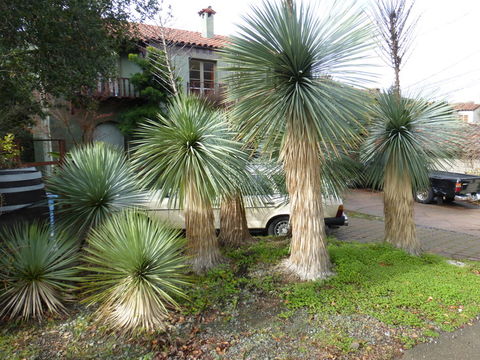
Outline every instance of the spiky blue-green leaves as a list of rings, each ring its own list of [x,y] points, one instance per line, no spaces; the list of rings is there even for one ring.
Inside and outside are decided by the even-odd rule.
[[[233,140],[234,136],[221,110],[213,109],[208,102],[193,96],[183,96],[173,99],[167,111],[167,116],[159,115],[158,119],[147,120],[140,128],[137,135],[140,139],[137,143],[135,154],[141,177],[143,181],[159,190],[162,197],[176,195],[182,205],[186,188],[193,184],[200,197],[211,202],[219,196],[232,191],[236,182],[240,181],[244,176],[247,159],[245,152],[241,150],[241,144]]]
[[[64,304],[70,297],[74,282],[78,280],[76,267],[79,256],[78,252],[79,248],[78,241],[65,232],[57,230],[53,235],[49,226],[37,223],[31,224],[18,224],[2,230],[0,235],[2,242],[0,249],[0,317],[20,318],[27,319],[31,318],[40,319],[47,313],[57,313],[65,312]]]
[[[370,33],[371,28],[362,12],[336,2],[334,7],[326,9],[321,13],[318,8],[302,5],[289,7],[286,1],[278,2],[264,2],[260,5],[253,7],[250,16],[245,17],[237,35],[232,36],[224,54],[226,61],[232,65],[227,68],[233,73],[229,79],[229,96],[235,103],[234,114],[240,125],[240,130],[250,143],[259,143],[262,139],[266,150],[279,145],[289,131],[300,131],[304,137],[316,142],[321,142],[327,147],[335,147],[335,143],[354,140],[356,136],[352,128],[364,108],[364,94],[353,87],[362,83],[366,75],[362,68],[365,52],[371,44]]]
[[[86,249],[86,254],[83,259],[87,265],[82,269],[88,272],[83,279],[83,288],[87,296],[86,303],[99,304],[98,314],[114,325],[126,331],[162,328],[169,309],[177,306],[176,299],[185,296],[181,288],[185,283],[185,258],[181,254],[183,243],[178,231],[170,229],[155,219],[150,218],[146,213],[132,210],[115,214],[91,232]]]
[[[64,163],[48,181],[48,187],[50,191],[58,196],[57,202],[60,222],[64,225],[78,232],[83,233],[100,224],[114,213],[126,208],[140,206],[143,202],[144,198],[140,190],[138,178],[122,150],[101,142],[96,142],[71,150]]]
[[[424,189],[429,186],[429,171],[441,165],[442,161],[447,161],[453,157],[458,148],[456,144],[456,135],[461,125],[454,111],[447,103],[432,101],[419,97],[405,98],[389,92],[379,94],[372,107],[372,120],[368,130],[368,136],[363,149],[363,161],[367,164],[369,180],[376,186],[382,186],[387,167],[390,166],[396,177],[400,177],[406,174],[411,179],[413,190]]]

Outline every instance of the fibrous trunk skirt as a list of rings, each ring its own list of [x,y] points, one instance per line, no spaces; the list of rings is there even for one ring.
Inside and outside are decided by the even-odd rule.
[[[191,185],[186,189],[185,196],[185,219],[187,243],[187,255],[189,256],[193,271],[196,273],[202,273],[212,268],[221,262],[221,255],[215,230],[213,209],[211,203],[208,199],[202,198],[196,190],[195,185]]]
[[[282,151],[287,186],[290,198],[290,222],[292,235],[290,256],[285,263],[286,268],[302,280],[313,280],[325,278],[332,274],[329,258],[326,248],[326,239],[321,190],[321,164],[318,144],[309,140],[304,136],[296,136],[290,131],[284,144]]]
[[[237,247],[251,240],[252,240],[248,227],[244,205],[242,196],[240,194],[236,194],[222,201],[220,212],[220,230],[219,239],[221,243],[228,246]]]
[[[411,180],[407,173],[399,175],[391,169],[387,168],[384,184],[384,204],[385,226],[385,241],[413,255],[419,255],[421,251],[420,243],[416,235],[416,229],[414,221],[414,200]]]

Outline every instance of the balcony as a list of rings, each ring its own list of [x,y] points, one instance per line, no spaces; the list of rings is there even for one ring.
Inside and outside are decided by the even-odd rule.
[[[98,80],[96,88],[87,90],[85,95],[88,95],[99,98],[138,98],[140,95],[131,82],[129,78],[112,78],[108,79],[100,79]]]

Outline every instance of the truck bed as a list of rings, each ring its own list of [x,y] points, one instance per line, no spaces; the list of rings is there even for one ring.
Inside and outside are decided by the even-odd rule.
[[[480,180],[480,176],[467,174],[449,172],[441,171],[432,171],[429,177],[434,179],[443,180],[452,180],[456,181],[456,180],[460,179],[460,181],[467,180]]]

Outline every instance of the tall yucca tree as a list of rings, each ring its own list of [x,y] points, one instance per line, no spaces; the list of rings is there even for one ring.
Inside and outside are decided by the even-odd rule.
[[[459,127],[459,123],[454,111],[449,105],[443,102],[434,102],[415,96],[411,98],[399,97],[397,91],[380,94],[376,100],[372,110],[373,119],[369,128],[369,134],[364,146],[363,160],[368,165],[370,180],[376,186],[384,187],[385,240],[415,256],[421,253],[420,243],[416,235],[416,230],[414,220],[414,205],[413,192],[427,188],[429,184],[429,171],[438,166],[440,160],[452,158],[456,149],[454,136]]]
[[[239,27],[239,34],[231,37],[231,43],[226,50],[225,56],[233,73],[230,79],[230,99],[235,101],[235,118],[240,119],[240,129],[247,141],[254,143],[261,141],[267,150],[276,144],[281,143],[281,159],[285,168],[287,186],[290,198],[292,235],[291,254],[286,263],[286,268],[305,280],[324,278],[331,274],[329,258],[325,246],[325,235],[321,191],[322,148],[334,148],[334,144],[356,137],[351,125],[364,106],[363,95],[350,85],[362,83],[365,73],[360,70],[364,52],[370,46],[370,28],[362,12],[358,12],[347,6],[339,6],[338,1],[328,12],[328,16],[319,17],[313,8],[288,1],[279,3],[266,2],[260,7],[253,7],[251,16],[244,18],[245,24]]]
[[[161,199],[169,196],[172,202],[177,201],[184,210],[187,241],[187,253],[190,257],[193,270],[198,273],[208,270],[219,263],[221,258],[215,231],[212,203],[218,200],[220,196],[231,193],[234,183],[241,181],[247,159],[246,155],[241,149],[241,144],[235,141],[222,112],[213,109],[206,101],[190,96],[181,96],[174,99],[168,108],[166,117],[159,115],[158,119],[146,121],[140,128],[135,153],[136,162],[140,169],[140,175],[147,183],[159,189]]]
[[[364,147],[363,161],[368,165],[371,184],[384,187],[385,240],[413,255],[421,254],[421,246],[416,234],[414,219],[414,208],[413,191],[426,189],[429,185],[428,171],[439,165],[437,161],[451,158],[455,149],[454,135],[460,125],[453,110],[446,103],[431,101],[416,95],[405,97],[400,89],[400,72],[413,38],[416,20],[411,18],[414,0],[381,0],[377,2],[373,17],[377,25],[379,44],[384,56],[394,72],[395,78],[391,91],[382,93],[374,101],[372,110],[373,120],[369,127],[369,134]]]

